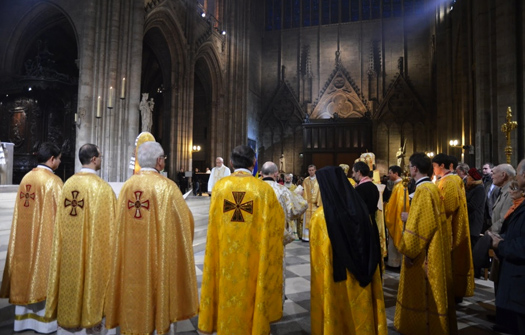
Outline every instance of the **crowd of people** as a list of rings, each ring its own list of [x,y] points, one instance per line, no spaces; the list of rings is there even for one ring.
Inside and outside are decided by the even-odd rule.
[[[393,326],[402,334],[457,334],[456,305],[474,293],[474,279],[488,270],[495,285],[496,310],[494,330],[525,335],[525,297],[522,293],[525,277],[525,159],[518,166],[485,164],[481,171],[442,153],[431,158],[420,152],[409,157],[408,174],[404,176],[400,166],[389,166],[387,181],[382,186],[373,176],[371,162],[365,159],[354,162],[349,176],[350,165],[328,166],[318,170],[315,165],[309,165],[304,179],[280,170],[274,162],[265,162],[260,169],[260,179],[253,176],[256,159],[255,152],[244,144],[233,149],[229,160],[233,173],[219,156],[207,182],[211,200],[200,300],[198,295],[193,248],[194,220],[178,185],[160,173],[164,170],[166,157],[160,144],[153,140],[142,143],[137,150],[139,169],[123,186],[117,199],[110,185],[97,175],[103,155],[95,144],[84,144],[77,154],[83,168],[64,183],[53,172],[60,165],[60,149],[52,143],[43,143],[36,154],[39,165],[24,177],[18,191],[0,296],[15,305],[15,331],[32,329],[40,333],[79,334],[116,334],[118,326],[124,334],[175,334],[177,322],[198,315],[198,328],[201,333],[269,335],[271,323],[281,319],[284,305],[285,247],[294,240],[309,242],[311,271],[311,334],[388,334],[382,280],[385,267],[399,268],[400,276]],[[179,178],[187,178],[182,169]]]

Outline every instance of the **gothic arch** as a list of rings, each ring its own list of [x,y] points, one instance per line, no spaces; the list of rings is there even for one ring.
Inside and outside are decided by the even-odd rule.
[[[164,123],[165,140],[163,144],[168,155],[168,172],[170,176],[175,176],[178,166],[184,165],[189,167],[191,159],[192,113],[192,105],[193,75],[189,69],[189,61],[184,50],[187,50],[183,31],[175,19],[177,15],[164,3],[150,11],[146,17],[144,27],[144,36],[147,37],[149,32],[158,32],[166,42],[166,48],[163,52],[163,60],[158,62],[169,65],[169,70],[163,69],[166,73],[164,79]]]
[[[208,134],[208,148],[206,161],[213,165],[216,156],[226,156],[227,144],[225,141],[226,136],[219,136],[220,133],[226,131],[228,126],[227,117],[223,108],[224,92],[224,88],[222,74],[222,67],[216,50],[212,41],[207,41],[201,45],[196,54],[195,70],[196,74],[202,71],[206,71],[201,76],[207,76],[209,80],[208,87],[209,85],[211,100],[211,105]]]
[[[37,32],[46,30],[54,26],[67,24],[72,30],[77,47],[79,44],[79,40],[77,30],[75,25],[68,14],[60,7],[48,2],[39,2],[29,9],[13,30],[12,33],[8,38],[8,44],[10,47],[6,49],[3,58],[3,69],[10,69],[15,72],[20,71],[23,65],[24,58],[20,55],[25,55],[30,47],[38,36]],[[77,48],[77,60],[78,58],[78,47]]]
[[[339,118],[359,118],[364,116],[368,111],[367,102],[361,93],[359,88],[342,64],[338,63],[322,89],[312,111],[310,118],[315,119],[327,119],[333,117],[336,112]]]
[[[301,171],[302,159],[299,157],[303,147],[302,138],[302,123],[306,114],[301,107],[291,87],[286,81],[282,81],[275,93],[262,118],[260,123],[261,127],[261,142],[259,153],[259,162],[270,161],[278,162],[281,154],[284,154],[286,161],[287,172]]]
[[[389,165],[396,164],[395,153],[405,144],[405,154],[407,158],[412,152],[421,151],[421,147],[426,147],[426,143],[418,143],[416,135],[422,126],[423,131],[426,132],[433,130],[424,126],[427,116],[427,112],[414,91],[409,84],[406,78],[402,74],[398,74],[388,89],[386,94],[377,111],[373,116],[375,133],[376,133],[376,143],[381,142],[385,142],[389,143],[387,152],[384,157],[378,157],[387,161]],[[378,132],[379,125],[386,124],[389,132]]]
[[[37,144],[48,140],[62,147],[62,162],[56,174],[65,179],[74,173],[76,127],[74,123],[74,115],[77,110],[79,71],[76,61],[78,57],[78,41],[76,29],[70,18],[60,7],[47,3],[39,3],[33,6],[20,17],[7,39],[7,47],[3,56],[2,69],[8,74],[1,78],[0,92],[4,98],[0,108],[0,137],[15,143],[13,173],[13,182],[19,183],[22,177],[37,163],[31,154]]]

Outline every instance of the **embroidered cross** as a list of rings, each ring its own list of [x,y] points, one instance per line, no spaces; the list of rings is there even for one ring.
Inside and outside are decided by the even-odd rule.
[[[77,198],[80,192],[78,191],[72,191],[72,200],[65,198],[64,205],[65,208],[69,206],[73,207],[71,209],[70,216],[77,216],[77,207],[83,209],[84,205],[84,200],[77,200]]]
[[[149,210],[149,200],[147,200],[143,202],[141,202],[140,198],[141,198],[143,191],[136,191],[134,192],[136,200],[134,201],[128,200],[128,209],[135,208],[135,213],[134,217],[138,219],[142,218],[142,215],[140,209],[143,208]]]
[[[234,210],[234,212],[231,221],[234,222],[244,222],[244,218],[242,214],[242,210],[248,213],[253,214],[253,200],[245,203],[241,203],[245,195],[245,192],[232,192],[234,199],[235,203],[233,203],[228,200],[224,199],[223,209],[223,213],[230,212],[228,211]]]
[[[24,199],[25,197],[24,207],[29,207],[29,199],[35,200],[35,193],[30,193],[31,185],[27,184],[29,185],[26,185],[26,193],[20,192],[20,199]]]

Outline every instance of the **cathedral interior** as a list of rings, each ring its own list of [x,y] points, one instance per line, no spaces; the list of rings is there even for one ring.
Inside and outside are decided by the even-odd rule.
[[[105,157],[100,175],[107,181],[123,182],[133,173],[129,166],[137,135],[145,129],[140,107],[143,92],[147,93],[153,115],[149,129],[168,155],[166,170],[171,178],[181,169],[213,167],[217,155],[227,159],[235,145],[248,144],[256,150],[259,162],[286,160],[286,170],[302,176],[310,163],[320,166],[352,163],[362,152],[374,152],[381,175],[396,162],[396,152],[403,147],[407,158],[414,152],[447,153],[479,169],[484,162],[503,163],[507,160],[505,147],[512,146],[511,164],[515,166],[525,156],[524,5],[521,0],[95,0],[21,0],[0,2],[0,141],[14,143],[13,180],[15,184],[36,164],[32,148],[42,141],[52,141],[63,146],[63,162],[56,174],[65,179],[79,169],[76,152],[83,143],[97,143]],[[509,106],[518,128],[507,134],[501,131]]]

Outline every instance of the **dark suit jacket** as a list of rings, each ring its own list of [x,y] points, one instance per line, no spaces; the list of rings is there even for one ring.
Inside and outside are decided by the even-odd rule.
[[[361,197],[365,203],[370,214],[375,223],[375,214],[377,210],[377,207],[379,199],[379,191],[376,185],[372,182],[366,182],[355,187],[356,191]]]
[[[525,201],[504,221],[504,226],[507,230],[502,230],[502,237],[505,239],[499,243],[496,253],[500,261],[500,265],[499,282],[496,297],[496,307],[507,309],[521,314],[525,314]]]
[[[470,233],[471,236],[479,237],[483,227],[484,214],[485,202],[486,198],[483,186],[481,183],[473,188],[466,191],[466,197],[467,203]]]

